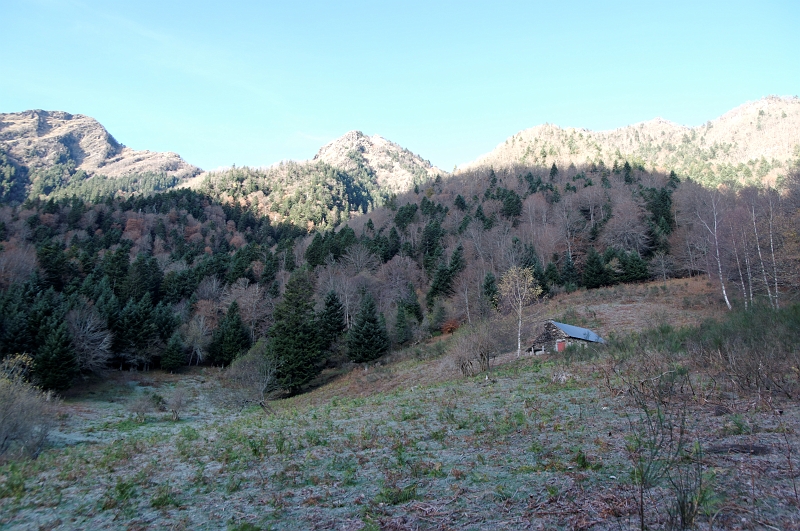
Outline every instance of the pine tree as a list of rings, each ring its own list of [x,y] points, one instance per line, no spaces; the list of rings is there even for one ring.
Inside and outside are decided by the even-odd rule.
[[[423,315],[421,306],[417,297],[417,295],[412,283],[409,282],[407,286],[407,290],[406,294],[400,302],[399,304],[403,307],[407,316],[412,316],[416,319],[418,323],[421,323],[423,319]]]
[[[602,258],[594,248],[590,248],[584,267],[583,276],[583,284],[589,289],[605,286],[609,283],[608,273]]]
[[[161,366],[163,370],[172,372],[186,365],[187,361],[186,355],[184,351],[184,343],[179,333],[175,332],[170,338],[167,345],[161,360]]]
[[[73,380],[78,375],[78,367],[76,357],[72,347],[71,341],[65,321],[58,324],[55,319],[48,319],[46,326],[49,330],[46,341],[37,351],[34,367],[34,372],[39,384],[44,388],[56,391],[63,391],[69,388]]]
[[[623,167],[623,176],[625,184],[633,184],[634,181],[632,173],[632,168],[628,161],[626,160]]]
[[[274,323],[270,330],[269,349],[279,365],[278,378],[280,385],[296,394],[321,371],[323,358],[319,344],[319,338],[315,325],[316,320],[312,303],[314,291],[311,279],[305,271],[297,271],[288,281],[283,299],[276,307],[273,315]]]
[[[561,274],[562,281],[568,292],[577,288],[580,282],[581,278],[570,255],[565,253],[565,259]]]
[[[647,264],[636,252],[631,252],[629,253],[620,253],[620,264],[622,269],[621,282],[641,282],[649,279],[650,275]]]
[[[119,311],[111,322],[114,335],[113,350],[118,353],[131,353],[147,349],[156,337],[158,332],[152,318],[153,309],[149,292],[145,294],[140,301],[128,300],[127,304]]]
[[[544,275],[546,281],[550,286],[557,285],[561,285],[562,281],[561,276],[555,263],[553,262],[549,262],[545,270]]]
[[[431,310],[437,297],[441,295],[449,295],[452,291],[452,277],[449,269],[445,263],[440,263],[433,276],[431,287],[426,296],[426,303],[429,310]]]
[[[496,282],[496,278],[490,270],[485,276],[482,288],[483,294],[493,308],[497,310],[499,302],[499,291]]]
[[[385,325],[381,323],[377,313],[375,303],[371,295],[365,294],[362,300],[360,308],[353,325],[348,334],[348,347],[350,359],[355,362],[359,363],[376,359],[389,350],[389,340]]]
[[[125,286],[123,290],[125,298],[132,299],[138,301],[143,297],[145,293],[149,293],[153,301],[157,300],[163,279],[163,275],[155,258],[140,254],[133,263],[129,266],[125,282]]]
[[[229,365],[242,351],[250,348],[250,335],[240,317],[238,303],[234,300],[229,307],[226,314],[213,334],[211,343],[209,347],[209,353],[213,363],[225,365]]]
[[[318,318],[318,327],[321,350],[328,350],[333,343],[339,338],[346,328],[345,319],[344,308],[339,298],[335,292],[331,290],[326,296],[323,308]]]
[[[0,358],[17,353],[31,352],[32,348],[31,336],[29,332],[27,315],[21,310],[5,313],[0,320]]]
[[[394,335],[395,341],[398,345],[402,345],[408,342],[412,337],[412,330],[407,318],[406,311],[403,305],[398,305],[396,323],[395,321]]]

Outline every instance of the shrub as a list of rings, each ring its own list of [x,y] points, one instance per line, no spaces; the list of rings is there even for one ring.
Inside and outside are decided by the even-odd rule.
[[[33,361],[29,355],[17,355],[5,359],[0,366],[0,459],[12,456],[27,456],[33,458],[37,457],[43,448],[53,420],[51,396],[26,382],[25,377],[30,371]]]
[[[259,404],[266,412],[270,411],[267,401],[268,395],[279,388],[278,375],[279,362],[268,348],[266,340],[261,339],[244,355],[239,357],[222,373],[220,381],[221,386],[216,394],[217,400],[226,406],[240,409],[252,404]]]
[[[443,325],[441,329],[442,333],[447,334],[453,333],[459,329],[460,324],[456,319],[447,320]]]
[[[466,377],[488,370],[490,357],[495,351],[497,347],[495,339],[489,322],[482,322],[471,326],[461,328],[448,349],[450,363]]]

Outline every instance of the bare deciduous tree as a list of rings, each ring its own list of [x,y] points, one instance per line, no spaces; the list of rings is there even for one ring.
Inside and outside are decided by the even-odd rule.
[[[370,272],[377,268],[381,261],[363,244],[356,244],[349,247],[342,257],[342,261],[345,265],[349,274],[354,276],[364,272]]]
[[[249,326],[252,342],[258,336],[259,326],[270,312],[271,308],[267,303],[263,287],[258,284],[250,284],[247,278],[239,278],[235,282],[224,289],[221,298],[221,303],[223,307],[229,307],[232,302],[236,301],[239,306],[240,313],[242,320]]]
[[[643,208],[627,196],[616,201],[613,208],[613,214],[604,227],[602,240],[609,246],[641,254],[648,246],[646,225],[643,220]]]
[[[189,365],[194,358],[197,366],[204,359],[211,340],[211,328],[207,325],[205,316],[197,313],[186,326],[186,330],[184,334],[186,340],[186,344],[190,350]]]
[[[722,197],[718,191],[714,190],[712,191],[701,191],[701,195],[696,205],[695,213],[701,225],[706,231],[713,249],[713,255],[716,263],[719,283],[724,300],[728,309],[731,310],[732,306],[729,300],[726,289],[720,250],[722,244],[721,240],[723,223]]]
[[[172,420],[177,422],[179,419],[179,414],[186,404],[187,398],[185,389],[182,387],[176,387],[166,403],[166,407],[171,411],[172,416]]]
[[[37,263],[36,258],[36,254],[34,246],[26,243],[18,245],[4,244],[6,247],[0,254],[0,286],[6,287],[15,283],[20,283],[24,281],[36,267]]]
[[[278,362],[269,353],[266,341],[262,338],[244,355],[236,359],[232,363],[222,374],[220,380],[221,387],[216,397],[225,405],[229,407],[243,408],[251,404],[257,404],[267,412],[272,412],[266,400],[270,394],[280,388],[277,380]]]
[[[112,355],[111,348],[113,339],[112,334],[106,327],[105,320],[86,302],[79,307],[68,312],[66,318],[74,350],[77,358],[79,369],[83,372],[98,373],[107,368]]]
[[[215,276],[206,276],[200,282],[196,290],[196,295],[199,300],[208,300],[219,301],[223,287],[221,281]]]

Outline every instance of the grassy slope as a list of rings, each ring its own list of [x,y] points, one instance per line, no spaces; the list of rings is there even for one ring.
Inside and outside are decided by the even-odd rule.
[[[379,367],[357,368],[310,393],[276,403],[273,416],[255,410],[233,413],[217,410],[207,400],[216,370],[202,368],[180,377],[158,373],[118,374],[117,379],[64,402],[59,431],[70,436],[68,445],[47,451],[36,461],[0,467],[0,526],[11,528],[74,529],[161,528],[184,529],[330,529],[483,529],[562,528],[625,529],[638,527],[636,491],[631,482],[626,437],[638,412],[628,397],[619,393],[622,381],[604,376],[620,362],[605,355],[589,360],[501,356],[491,374],[457,379],[438,346],[420,346]],[[708,449],[731,448],[736,444],[758,444],[769,450],[766,455],[708,452],[703,468],[715,477],[699,526],[705,529],[716,511],[715,529],[790,528],[799,525],[785,443],[798,447],[798,402],[775,399],[770,409],[756,398],[718,390],[700,376],[695,382],[700,398],[690,401],[689,431]],[[622,332],[674,317],[678,324],[721,313],[714,292],[702,282],[673,281],[666,289],[654,284],[563,295],[542,308],[544,316],[567,317],[607,333],[613,320],[630,315]],[[167,413],[151,413],[143,425],[130,420],[125,404],[145,390],[168,396],[175,385],[189,388],[194,398],[180,423],[170,422]],[[646,493],[648,525],[658,528],[664,523],[671,491],[665,483]]]

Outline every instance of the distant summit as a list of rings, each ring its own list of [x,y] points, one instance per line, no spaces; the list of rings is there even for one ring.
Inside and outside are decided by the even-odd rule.
[[[28,180],[17,184],[44,194],[97,175],[112,179],[139,174],[159,174],[172,179],[181,179],[199,173],[201,169],[185,162],[178,154],[134,150],[121,144],[96,120],[87,116],[58,111],[31,110],[26,112],[0,114],[0,154],[5,165],[13,165],[19,178]]]
[[[407,149],[378,135],[368,136],[359,131],[351,131],[322,147],[313,159],[347,171],[355,169],[359,165],[369,168],[374,174],[380,188],[396,192],[411,189],[415,183],[446,173]]]
[[[627,160],[651,169],[675,172],[707,184],[719,184],[726,181],[749,183],[774,182],[777,177],[783,174],[791,163],[800,158],[800,99],[770,96],[738,107],[718,118],[696,127],[687,127],[659,118],[613,130],[596,132],[587,129],[563,128],[548,124],[540,125],[513,135],[488,154],[458,168],[459,172],[482,167],[506,168],[535,165],[549,166],[555,163],[559,167],[575,164],[604,164],[609,166]]]
[[[0,147],[19,163],[34,169],[70,160],[74,161],[77,170],[82,170],[89,175],[100,174],[110,177],[116,177],[132,173],[161,172],[182,177],[198,173],[201,169],[185,162],[177,153],[167,152],[137,151],[118,143],[99,122],[88,116],[57,111],[32,110],[18,113],[0,114]]]

